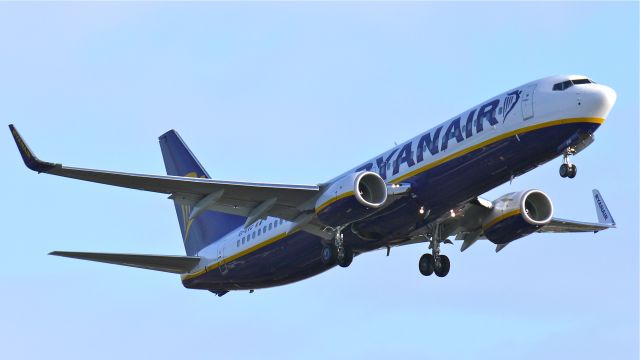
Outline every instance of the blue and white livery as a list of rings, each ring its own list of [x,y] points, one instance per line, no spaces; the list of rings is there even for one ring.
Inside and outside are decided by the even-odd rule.
[[[377,249],[426,242],[431,250],[419,259],[419,270],[424,275],[447,276],[450,266],[449,258],[441,253],[441,243],[451,243],[450,237],[462,241],[462,252],[481,238],[493,242],[497,252],[515,240],[535,232],[594,232],[615,227],[615,222],[599,191],[593,193],[599,223],[588,223],[555,218],[551,199],[542,191],[533,189],[507,194],[493,201],[482,199],[480,195],[557,157],[563,157],[559,175],[568,179],[577,176],[577,167],[570,161],[570,157],[594,142],[593,134],[604,122],[615,102],[616,94],[611,88],[596,83],[584,76],[572,75],[547,77],[504,92],[385,152],[324,183],[312,185],[264,184],[213,180],[173,129],[158,138],[168,176],[145,175],[68,167],[38,160],[11,124],[10,128],[27,168],[38,172],[112,185],[167,194],[173,200],[182,233],[186,256],[66,252],[55,251],[53,255],[124,265],[180,274],[185,287],[208,290],[220,296],[232,290],[251,290],[282,285],[314,276],[337,265],[347,267],[356,255]]]

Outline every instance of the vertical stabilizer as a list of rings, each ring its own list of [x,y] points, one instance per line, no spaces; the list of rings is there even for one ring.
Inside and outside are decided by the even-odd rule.
[[[242,225],[245,221],[244,217],[212,211],[206,211],[190,221],[191,206],[174,202],[187,256],[192,256],[197,254],[201,249],[219,239],[232,230]],[[171,130],[158,137],[166,169],[167,175],[203,178],[211,178],[175,130]]]

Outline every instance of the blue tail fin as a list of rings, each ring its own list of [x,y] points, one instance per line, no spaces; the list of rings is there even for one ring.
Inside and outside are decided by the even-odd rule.
[[[242,225],[245,221],[244,217],[212,211],[206,211],[193,220],[189,220],[191,206],[182,204],[174,201],[177,215],[183,238],[186,254],[190,256],[196,255],[201,249],[219,239],[232,230]],[[171,130],[158,137],[166,169],[167,175],[205,178],[210,178],[209,175],[189,149],[175,130]]]

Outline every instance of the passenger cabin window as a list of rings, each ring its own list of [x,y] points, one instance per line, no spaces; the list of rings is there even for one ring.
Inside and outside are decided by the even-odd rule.
[[[268,227],[268,230],[272,230],[273,226],[273,225],[271,222]]]

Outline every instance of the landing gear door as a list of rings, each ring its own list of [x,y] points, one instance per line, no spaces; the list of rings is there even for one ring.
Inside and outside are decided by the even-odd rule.
[[[521,97],[522,98],[521,103],[523,118],[523,120],[527,120],[533,118],[534,114],[533,101],[533,97],[534,91],[536,86],[535,85],[524,88]]]

